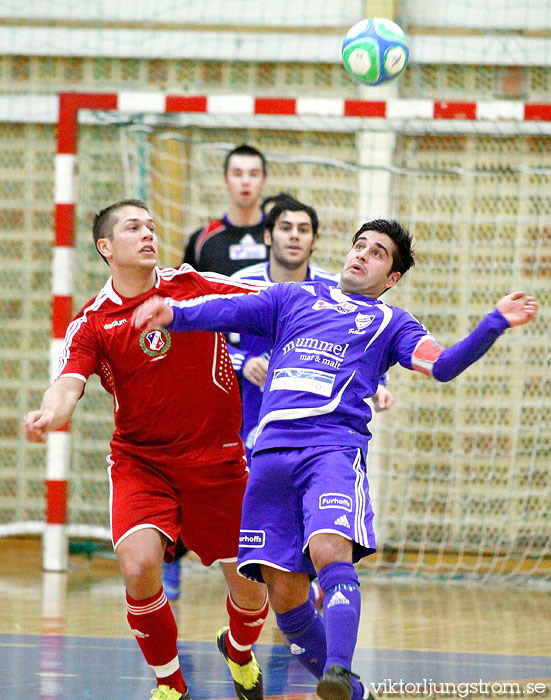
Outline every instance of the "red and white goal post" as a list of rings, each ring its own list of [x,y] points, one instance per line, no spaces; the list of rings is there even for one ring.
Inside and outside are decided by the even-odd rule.
[[[500,292],[518,284],[549,298],[540,267],[548,265],[551,243],[543,200],[551,175],[534,142],[551,143],[551,104],[531,104],[514,101],[459,102],[401,99],[378,101],[308,97],[196,96],[122,92],[115,94],[60,93],[55,170],[55,243],[52,274],[53,302],[50,365],[52,372],[74,307],[74,282],[79,270],[75,247],[80,115],[86,110],[117,114],[122,122],[134,115],[148,115],[148,125],[179,115],[205,116],[205,128],[243,129],[246,141],[252,128],[279,176],[279,189],[291,190],[318,208],[323,229],[325,217],[337,231],[320,236],[320,263],[336,266],[358,222],[380,216],[400,219],[412,229],[422,254],[421,271],[412,271],[390,303],[405,304],[446,342],[466,331]],[[548,576],[551,535],[541,536],[549,487],[541,479],[545,457],[540,445],[549,410],[544,408],[551,364],[543,325],[534,323],[532,329],[510,337],[454,388],[435,388],[401,370],[391,377],[397,408],[377,420],[380,437],[374,441],[370,472],[382,551],[376,566],[382,571],[399,569],[414,573]],[[43,542],[43,569],[58,571],[67,568],[69,483],[71,466],[71,429],[68,425],[50,434],[47,449],[47,503]],[[331,134],[321,146],[310,137],[304,154],[284,153],[284,143],[274,155],[263,143],[263,132],[293,134],[293,151],[299,134]],[[339,180],[343,176],[342,197],[353,195],[354,207],[346,216],[323,210]],[[322,158],[340,132],[352,133],[347,159]],[[505,140],[515,140],[532,158],[517,157]],[[497,407],[504,389],[511,412],[504,416]],[[509,197],[516,202],[514,212],[499,209]],[[523,349],[534,347],[537,363]],[[177,119],[162,128],[178,130]],[[192,227],[180,233],[182,246]],[[93,203],[97,210],[110,202],[99,201]],[[222,213],[204,210],[203,217]],[[527,240],[534,249],[526,256]],[[86,537],[84,525],[77,532]]]

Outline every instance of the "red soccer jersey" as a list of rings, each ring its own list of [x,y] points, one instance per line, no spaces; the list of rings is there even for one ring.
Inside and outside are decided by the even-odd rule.
[[[115,426],[112,447],[139,456],[170,454],[184,456],[187,463],[239,459],[243,447],[238,434],[241,420],[239,391],[223,334],[210,332],[170,333],[162,327],[138,330],[131,326],[132,312],[149,297],[156,295],[182,300],[210,294],[225,294],[258,290],[258,283],[237,282],[213,273],[199,273],[187,264],[177,269],[158,269],[156,284],[150,291],[134,298],[123,298],[114,289],[111,277],[97,296],[84,306],[68,327],[57,375],[77,377],[85,381],[93,373],[99,374],[103,387],[114,396]]]

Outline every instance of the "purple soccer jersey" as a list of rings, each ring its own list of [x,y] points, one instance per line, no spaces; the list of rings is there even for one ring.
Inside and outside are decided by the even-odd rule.
[[[508,325],[506,319],[496,310],[489,314],[468,337],[446,350],[438,346],[425,327],[408,312],[375,299],[356,294],[345,294],[337,287],[331,287],[321,282],[276,284],[256,294],[212,296],[174,303],[174,320],[169,330],[218,330],[261,335],[269,340],[273,347],[260,415],[254,450],[315,445],[341,445],[366,450],[370,434],[368,424],[371,418],[371,410],[366,400],[376,392],[380,376],[397,363],[447,382],[481,357]]]

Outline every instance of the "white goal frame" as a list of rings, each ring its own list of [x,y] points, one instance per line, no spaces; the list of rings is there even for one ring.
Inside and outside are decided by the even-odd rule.
[[[75,187],[78,144],[79,116],[82,110],[136,114],[164,115],[182,113],[194,113],[228,118],[267,115],[273,117],[321,119],[325,130],[328,122],[341,124],[348,120],[390,120],[412,125],[418,122],[434,122],[435,131],[453,120],[455,130],[470,132],[475,122],[480,130],[498,124],[505,134],[514,125],[515,133],[519,133],[519,122],[523,133],[551,134],[551,104],[504,101],[458,102],[406,99],[372,100],[307,97],[256,97],[248,95],[170,95],[162,93],[121,92],[117,93],[61,93],[57,97],[31,96],[3,97],[0,101],[0,118],[4,121],[57,122],[57,152],[55,158],[55,231],[52,272],[52,317],[50,353],[50,377],[54,371],[67,327],[73,315],[73,284],[75,260]],[[67,501],[71,446],[70,425],[66,425],[48,435],[46,466],[46,519],[41,532],[43,536],[43,568],[47,571],[64,571],[68,564],[68,535],[78,531],[78,525],[69,527],[67,521]]]

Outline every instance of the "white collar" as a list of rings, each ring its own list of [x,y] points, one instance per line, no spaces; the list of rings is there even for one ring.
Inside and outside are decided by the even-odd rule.
[[[122,305],[123,301],[119,295],[115,290],[113,286],[113,280],[111,276],[109,278],[104,286],[103,291],[108,298],[114,303],[118,305]],[[159,268],[155,266],[155,288],[159,288],[160,282]]]

